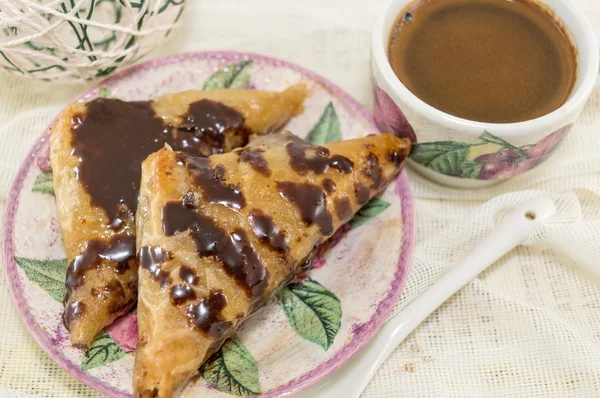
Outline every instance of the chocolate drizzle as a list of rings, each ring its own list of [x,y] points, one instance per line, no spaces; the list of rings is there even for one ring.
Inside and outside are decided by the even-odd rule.
[[[401,165],[405,158],[404,154],[400,154],[397,150],[393,150],[389,153],[388,158],[388,159],[397,169]]]
[[[213,219],[192,209],[186,208],[181,203],[171,202],[164,205],[162,214],[163,230],[167,236],[186,230],[190,230],[190,235],[194,241],[198,254],[203,257],[214,257],[223,263],[226,272],[234,277],[250,296],[255,298],[261,296],[266,288],[268,276],[268,271],[262,263],[243,230],[238,228],[229,234],[215,223]]]
[[[271,171],[268,167],[268,163],[262,154],[264,150],[260,148],[256,148],[252,149],[247,148],[238,152],[240,162],[248,163],[254,170],[263,175],[267,177],[271,176]]]
[[[189,300],[193,300],[197,297],[195,292],[190,286],[177,284],[171,288],[170,293],[170,300],[173,304],[178,305],[185,303]]]
[[[74,124],[72,130],[72,154],[78,157],[79,162],[75,169],[75,175],[90,195],[92,204],[103,208],[108,216],[110,226],[119,228],[124,220],[124,215],[135,212],[141,175],[141,163],[149,155],[162,147],[166,136],[164,124],[155,114],[150,102],[125,102],[120,100],[99,98],[87,103],[87,112],[74,118]]]
[[[163,207],[161,216],[163,229],[163,233],[168,236],[170,236],[189,230],[196,222],[196,211],[188,205],[185,198],[180,202],[167,202]]]
[[[186,282],[189,284],[193,285],[197,285],[199,279],[194,270],[188,266],[182,265],[180,268],[179,275],[182,281]]]
[[[231,327],[231,323],[227,321],[222,317],[221,313],[227,303],[227,300],[224,294],[220,291],[211,291],[208,297],[204,298],[197,304],[192,304],[188,306],[186,314],[192,327],[196,327],[204,332],[209,336],[214,337],[221,336]]]
[[[234,275],[239,282],[249,288],[253,297],[260,297],[266,289],[268,272],[258,257],[247,236],[246,232],[240,228],[232,231],[231,238],[232,245],[228,248],[229,244],[225,243],[216,257],[221,259],[229,273]]]
[[[244,118],[242,114],[236,110],[220,103],[204,99],[190,104],[187,112],[183,117],[184,121],[180,124],[174,134],[174,142],[178,150],[198,155],[198,148],[202,148],[201,155],[208,156],[218,153],[223,153],[226,148],[226,133],[234,134],[240,137],[241,141],[240,145],[245,145],[248,140],[248,133],[244,126]]]
[[[357,201],[358,204],[362,206],[368,202],[370,198],[370,192],[369,188],[364,185],[360,183],[356,183],[358,184],[355,184],[355,193]]]
[[[79,301],[75,301],[67,305],[64,311],[63,316],[63,321],[67,329],[69,329],[72,322],[77,319],[85,312],[86,308],[85,304]]]
[[[109,241],[91,240],[87,242],[87,246],[84,252],[74,258],[67,270],[66,284],[67,292],[67,301],[74,289],[83,284],[86,271],[99,266],[102,261],[114,262],[115,272],[120,273],[126,272],[130,267],[129,261],[135,259],[135,237],[128,235],[115,235]]]
[[[108,218],[107,226],[117,231],[136,210],[141,176],[141,164],[146,157],[160,149],[167,143],[175,150],[179,150],[200,156],[207,156],[213,153],[222,152],[226,131],[244,131],[244,140],[240,140],[239,145],[247,143],[247,134],[243,128],[243,116],[233,109],[219,103],[206,100],[199,101],[190,105],[184,123],[178,128],[164,125],[162,120],[156,116],[151,102],[126,102],[116,99],[98,98],[88,103],[86,113],[73,117],[72,138],[72,154],[78,158],[79,162],[75,169],[75,175],[90,195],[92,204],[100,207],[105,211]]]
[[[269,244],[274,249],[283,253],[288,253],[289,249],[286,243],[285,234],[281,231],[279,229],[271,216],[265,214],[261,210],[255,209],[250,213],[249,217],[254,234],[262,241]]]
[[[178,161],[184,164],[191,175],[195,184],[203,190],[203,199],[211,203],[219,203],[235,210],[243,208],[245,204],[245,199],[243,194],[239,188],[233,185],[224,184],[226,171],[223,165],[218,165],[212,170],[209,159],[181,154],[179,154]]]
[[[334,232],[331,213],[327,209],[327,205],[325,195],[323,191],[319,186],[307,183],[281,182],[276,184],[279,191],[282,196],[294,204],[299,210],[303,221],[308,225],[317,224],[324,236],[330,235]]]
[[[336,191],[336,186],[334,182],[330,179],[327,178],[323,180],[321,185],[327,194],[331,194]]]
[[[343,222],[347,222],[352,215],[352,208],[351,203],[349,198],[345,196],[339,197],[334,200],[334,204],[336,209],[337,217]]]
[[[341,155],[333,155],[330,159],[330,165],[331,167],[336,169],[345,174],[349,174],[352,170],[354,164],[351,160]]]
[[[382,169],[379,163],[378,157],[372,153],[369,153],[367,157],[367,165],[363,170],[363,174],[372,180],[371,189],[377,190],[381,187],[382,181]]]
[[[172,258],[172,255],[159,247],[145,246],[139,250],[139,257],[140,265],[151,273],[156,281],[160,283],[161,287],[165,287],[172,282],[169,272],[161,269],[161,265]]]
[[[303,175],[310,171],[316,174],[323,174],[331,167],[336,169],[342,173],[347,174],[351,172],[354,164],[351,160],[341,155],[336,155],[330,156],[330,151],[324,147],[315,147],[310,145],[300,144],[293,142],[286,143],[286,150],[290,158],[290,165],[298,174]],[[315,153],[315,155],[310,157],[306,155],[307,150]]]

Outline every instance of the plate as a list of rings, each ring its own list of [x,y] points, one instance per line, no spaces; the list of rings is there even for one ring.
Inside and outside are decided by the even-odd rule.
[[[384,322],[397,300],[407,275],[414,242],[414,210],[406,171],[381,195],[367,204],[355,218],[319,249],[313,268],[305,278],[285,288],[277,298],[245,323],[241,328],[201,370],[200,374],[184,390],[183,397],[224,397],[231,395],[285,396],[310,386],[336,370],[363,347]],[[69,344],[69,335],[61,320],[66,262],[54,200],[48,148],[49,131],[47,128],[34,145],[18,173],[9,196],[4,224],[4,266],[9,288],[16,307],[30,333],[52,359],[80,381],[111,397],[132,397],[132,376],[137,330],[135,314],[128,314],[106,329],[87,351],[75,348]],[[206,87],[243,88],[278,91],[301,80],[310,86],[311,92],[305,103],[305,112],[290,121],[287,129],[316,143],[360,137],[378,131],[368,112],[347,94],[330,82],[303,68],[283,61],[254,54],[226,52],[203,52],[177,55],[142,63],[113,76],[81,95],[76,101],[88,101],[98,96],[115,97],[127,100],[146,100],[165,93]]]

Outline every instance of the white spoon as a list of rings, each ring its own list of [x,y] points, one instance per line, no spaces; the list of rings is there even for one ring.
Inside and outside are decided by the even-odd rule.
[[[552,199],[541,197],[527,201],[510,213],[497,228],[492,231],[476,248],[423,293],[394,316],[389,319],[365,348],[340,369],[321,383],[297,395],[296,398],[320,397],[335,398],[358,398],[378,369],[399,344],[421,323],[442,304],[471,280],[532,234],[540,224],[556,212],[556,207]]]

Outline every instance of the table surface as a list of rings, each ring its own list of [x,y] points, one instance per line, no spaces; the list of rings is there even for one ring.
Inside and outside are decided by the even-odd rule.
[[[595,91],[579,121],[555,156],[532,172],[489,189],[466,191],[436,186],[410,171],[417,212],[417,244],[411,272],[396,311],[421,293],[489,231],[506,209],[526,199],[543,193],[556,199],[560,212],[537,233],[462,290],[425,321],[390,357],[365,391],[363,397],[432,396],[600,396],[600,231],[600,144],[596,137],[600,130],[600,91]],[[169,44],[153,52],[148,58],[186,51],[224,49],[261,53],[297,63],[333,81],[370,109],[372,105],[369,60],[370,24],[381,1],[347,0],[284,0],[220,1],[189,0],[180,29],[175,32]],[[85,89],[86,85],[46,84],[0,74],[0,204],[3,210],[12,179],[36,137],[64,106]],[[56,366],[30,337],[16,313],[0,269],[0,397],[95,397],[100,396]],[[593,23],[600,23],[600,0],[577,0]]]

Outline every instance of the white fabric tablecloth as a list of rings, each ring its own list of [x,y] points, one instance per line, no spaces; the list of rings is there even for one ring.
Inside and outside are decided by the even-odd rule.
[[[557,199],[560,212],[535,235],[459,292],[423,323],[390,357],[367,388],[363,397],[449,397],[486,396],[600,397],[600,92],[596,90],[579,121],[555,156],[533,172],[487,190],[467,191],[440,187],[410,172],[417,213],[417,242],[412,268],[397,310],[417,296],[491,229],[504,210],[543,192]],[[150,57],[190,50],[229,49],[262,53],[295,62],[330,79],[370,108],[372,103],[369,70],[370,24],[380,1],[350,0],[251,0],[189,1],[182,19],[183,25],[173,36],[170,44],[152,53]],[[34,140],[58,112],[86,87],[82,85],[51,85],[0,74],[0,202],[3,210],[12,179]],[[0,275],[0,397],[96,397],[101,395],[83,385],[54,364],[30,337],[13,308],[3,275]],[[600,23],[600,0],[578,0],[593,23]]]

